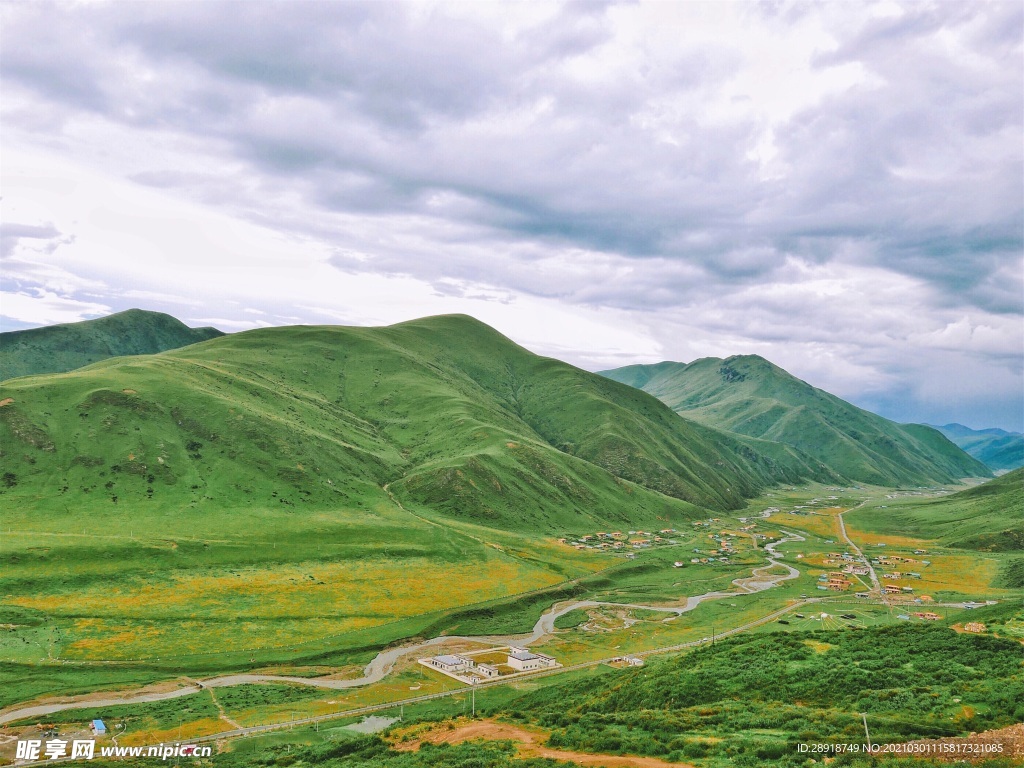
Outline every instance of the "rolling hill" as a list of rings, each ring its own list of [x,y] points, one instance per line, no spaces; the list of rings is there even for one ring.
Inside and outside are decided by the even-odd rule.
[[[248,331],[157,355],[112,359],[70,373],[29,377],[6,382],[0,391],[0,431],[8,477],[4,502],[45,507],[74,502],[115,517],[125,503],[151,510],[216,509],[370,507],[389,496],[418,509],[503,528],[528,525],[548,531],[576,527],[584,520],[609,524],[693,514],[693,505],[718,509],[739,507],[744,498],[773,483],[833,479],[833,475],[795,450],[746,437],[725,434],[681,418],[650,395],[551,359],[536,356],[481,323],[465,316],[443,316],[382,328],[294,327]]]
[[[959,447],[994,471],[1007,471],[1024,466],[1024,435],[995,428],[980,430],[974,430],[957,423],[934,427]]]
[[[130,355],[152,354],[177,348],[225,335],[212,327],[189,328],[171,315],[136,309],[132,309],[98,319],[20,331],[0,333],[0,380],[35,374],[67,372],[107,358]]]
[[[990,481],[938,499],[901,499],[890,501],[883,507],[866,508],[856,512],[857,525],[874,532],[933,539],[951,547],[999,552],[1024,551],[1024,468],[1019,468]]]
[[[562,585],[546,599],[572,594],[574,579],[630,561],[594,551],[579,552],[555,540],[561,535],[630,528],[667,529],[733,506],[767,485],[833,477],[794,450],[689,422],[646,393],[531,353],[470,317],[447,315],[383,328],[302,327],[272,328],[233,334],[160,354],[113,358],[74,371],[17,378],[0,383],[0,595],[0,623],[33,626],[0,638],[0,653],[32,665],[48,654],[74,659],[156,659],[175,675],[196,666],[220,670],[236,665],[360,653],[421,633],[435,634],[467,616],[490,616],[494,601],[511,601]],[[19,667],[1,680],[47,692],[47,678]]]
[[[848,480],[886,486],[950,483],[965,477],[991,477],[989,469],[954,445],[939,432],[925,425],[900,425],[856,407],[793,376],[759,356],[736,356],[725,359],[705,358],[689,364],[665,362],[654,365],[637,365],[601,372],[603,376],[647,391],[687,418],[712,427],[788,445],[814,458]]]

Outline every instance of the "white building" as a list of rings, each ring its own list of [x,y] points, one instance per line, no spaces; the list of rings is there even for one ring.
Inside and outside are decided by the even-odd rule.
[[[446,673],[453,673],[462,672],[468,670],[474,666],[473,661],[464,657],[457,655],[441,655],[424,660],[427,665],[432,666]]]
[[[524,672],[554,667],[557,664],[554,658],[541,654],[534,653],[524,648],[510,647],[508,657],[508,665],[514,669]]]
[[[497,667],[490,664],[482,663],[476,665],[474,668],[474,672],[484,677],[492,679],[499,677],[500,673]]]

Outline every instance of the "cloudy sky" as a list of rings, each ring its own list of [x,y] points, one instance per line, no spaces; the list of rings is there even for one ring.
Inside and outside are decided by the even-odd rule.
[[[1014,2],[778,2],[499,3],[0,2],[2,328],[8,330],[87,319],[138,305],[227,331],[294,323],[384,324],[447,311],[472,314],[531,349],[595,370],[638,362],[759,353],[809,382],[894,419],[1021,429],[1024,424],[1024,127],[1024,4]]]

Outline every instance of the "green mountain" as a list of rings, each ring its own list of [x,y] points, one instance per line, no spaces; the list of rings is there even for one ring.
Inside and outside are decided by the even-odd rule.
[[[189,328],[174,317],[161,313],[132,309],[98,319],[26,330],[0,333],[0,380],[35,374],[67,372],[111,357],[151,354],[177,348],[225,335],[212,327]]]
[[[900,499],[887,501],[885,505],[866,508],[856,513],[857,525],[874,532],[935,539],[949,546],[987,551],[1024,551],[1024,467],[982,484],[938,499]]]
[[[650,393],[687,418],[720,429],[785,444],[811,456],[849,480],[886,486],[946,483],[970,476],[991,477],[991,472],[982,463],[970,457],[934,429],[921,425],[900,425],[856,407],[793,376],[759,356],[736,356],[725,359],[705,358],[689,364],[665,362],[654,365],[635,365],[604,372],[600,374]]]
[[[956,422],[942,426],[934,427],[959,447],[994,471],[1005,471],[1024,466],[1024,435],[995,428],[980,430],[973,430]]]
[[[650,395],[566,364],[532,354],[485,325],[465,316],[441,316],[383,328],[293,327],[254,330],[155,355],[111,359],[68,373],[19,378],[0,384],[0,442],[5,473],[4,504],[61,509],[65,504],[96,509],[110,525],[120,509],[175,515],[189,510],[370,508],[394,498],[408,508],[510,530],[526,524],[541,532],[700,514],[694,506],[732,509],[770,483],[834,479],[833,475],[791,448],[715,430],[683,419]]]

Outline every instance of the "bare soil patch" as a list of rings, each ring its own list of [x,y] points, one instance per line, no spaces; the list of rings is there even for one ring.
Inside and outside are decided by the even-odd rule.
[[[921,740],[907,743],[909,748],[919,747],[920,751],[907,751],[907,755],[949,762],[961,762],[982,763],[995,757],[1013,758],[1017,760],[1024,759],[1024,722],[1000,729],[982,732],[965,737],[956,737]],[[947,748],[952,751],[944,752],[942,748]],[[989,751],[984,751],[987,746]]]
[[[439,744],[443,743],[456,744],[476,740],[517,742],[518,756],[522,758],[542,757],[587,766],[614,768],[694,768],[685,763],[670,763],[656,758],[624,755],[604,755],[549,748],[543,745],[549,734],[542,729],[488,720],[462,721],[437,725],[417,733],[406,741],[396,741],[392,745],[397,751],[416,751],[423,743]],[[401,731],[392,735],[402,739]]]

